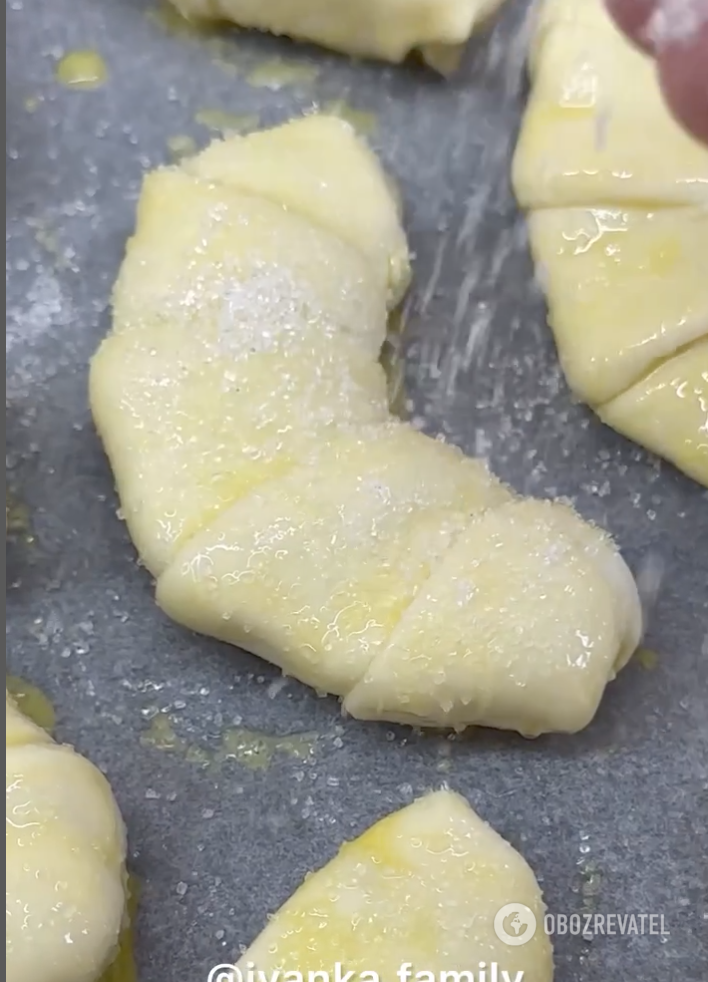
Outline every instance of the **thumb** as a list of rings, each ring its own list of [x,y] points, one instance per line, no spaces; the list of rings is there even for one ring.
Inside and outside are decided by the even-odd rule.
[[[617,25],[630,40],[647,53],[654,53],[653,44],[647,29],[653,15],[659,5],[659,0],[605,0],[607,10]]]
[[[688,0],[683,6],[694,12],[687,14],[682,28],[682,15],[677,14],[676,21],[668,20],[662,23],[662,11],[658,12],[652,20],[651,30],[657,53],[660,80],[667,101],[673,113],[689,132],[708,145],[708,0]]]

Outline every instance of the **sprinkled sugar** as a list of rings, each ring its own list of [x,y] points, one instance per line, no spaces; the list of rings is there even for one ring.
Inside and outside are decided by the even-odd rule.
[[[219,343],[225,353],[237,358],[276,350],[285,341],[301,336],[305,325],[321,324],[324,332],[327,321],[315,297],[295,281],[289,270],[277,265],[257,263],[247,279],[229,278],[224,286],[223,303],[219,320]]]

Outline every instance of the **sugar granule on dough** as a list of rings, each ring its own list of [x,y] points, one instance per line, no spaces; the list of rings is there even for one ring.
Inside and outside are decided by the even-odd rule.
[[[219,336],[229,354],[243,357],[255,352],[273,350],[288,339],[297,340],[302,333],[302,318],[305,313],[305,324],[325,322],[324,315],[315,298],[307,295],[305,290],[296,283],[290,272],[282,267],[256,263],[249,277],[226,277],[224,283],[224,306],[219,323]]]

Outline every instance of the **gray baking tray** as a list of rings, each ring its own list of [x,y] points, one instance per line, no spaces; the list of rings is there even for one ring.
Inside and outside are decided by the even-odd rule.
[[[448,84],[414,63],[398,68],[358,63],[284,41],[237,32],[222,40],[176,31],[169,16],[136,0],[9,0],[7,8],[7,476],[17,528],[8,543],[7,637],[9,670],[38,684],[55,703],[58,732],[107,771],[130,829],[131,865],[142,887],[135,948],[140,982],[206,978],[210,966],[232,959],[311,870],[332,856],[341,842],[424,791],[447,781],[528,858],[542,883],[551,913],[663,914],[665,936],[556,936],[557,982],[698,982],[706,978],[708,802],[708,497],[705,490],[618,436],[573,402],[561,375],[506,175],[524,99],[522,6],[512,4],[489,33],[472,44],[461,75]],[[173,626],[154,606],[151,580],[136,563],[87,405],[87,361],[109,326],[108,297],[133,220],[141,174],[190,142],[205,145],[218,111],[270,124],[335,100],[376,118],[372,141],[401,185],[417,270],[400,350],[405,359],[405,392],[396,402],[468,451],[487,455],[498,473],[519,489],[540,496],[565,495],[615,534],[652,603],[646,651],[611,685],[595,723],[577,738],[524,739],[484,732],[456,739],[342,719],[337,700],[319,697],[254,658]],[[100,51],[108,69],[107,83],[94,91],[73,91],[55,81],[56,60],[69,50]]]

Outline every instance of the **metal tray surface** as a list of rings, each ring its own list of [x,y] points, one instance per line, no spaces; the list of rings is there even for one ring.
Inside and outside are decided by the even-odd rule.
[[[10,1],[7,8],[7,484],[28,512],[31,533],[10,536],[7,554],[7,669],[41,686],[56,706],[59,733],[106,770],[129,826],[132,867],[142,886],[135,953],[141,982],[207,978],[210,966],[231,960],[310,871],[330,858],[343,840],[430,788],[449,783],[528,858],[543,885],[550,913],[662,914],[668,935],[556,936],[557,982],[698,982],[706,977],[708,824],[708,496],[705,490],[613,433],[572,400],[562,379],[507,176],[524,95],[522,4],[512,4],[488,34],[471,43],[464,70],[448,84],[415,63],[398,68],[357,63],[308,47],[240,32],[220,41],[177,32],[138,0]],[[469,452],[485,454],[501,476],[528,494],[570,496],[582,513],[611,529],[653,600],[645,653],[610,686],[595,723],[579,736],[533,740],[486,732],[454,739],[342,718],[336,699],[322,698],[248,655],[186,632],[162,617],[118,515],[113,483],[87,408],[87,361],[109,326],[108,297],[132,223],[143,171],[168,159],[174,136],[208,142],[203,109],[256,116],[266,125],[339,98],[377,117],[371,140],[400,183],[417,269],[403,336],[408,407],[430,432],[442,432]],[[96,91],[73,91],[55,82],[55,62],[66,50],[98,49],[108,66],[108,82]],[[254,68],[273,58],[288,59],[265,86],[252,84]]]

